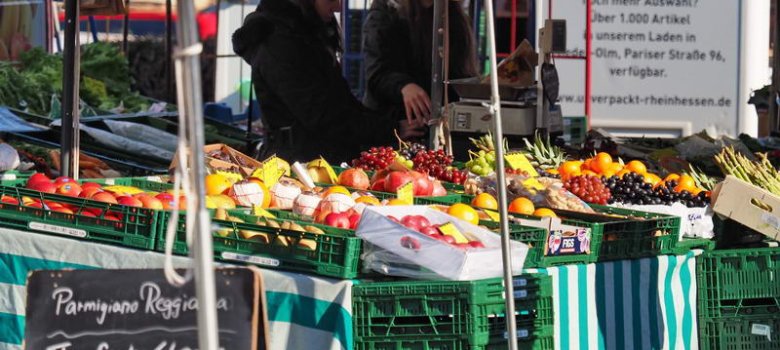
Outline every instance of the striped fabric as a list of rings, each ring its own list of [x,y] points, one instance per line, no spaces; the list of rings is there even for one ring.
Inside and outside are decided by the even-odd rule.
[[[24,337],[25,287],[27,274],[34,269],[151,268],[161,268],[163,264],[163,254],[98,244],[47,235],[0,228],[0,350],[21,350],[21,344]],[[311,344],[317,344],[317,349],[329,349],[336,350],[352,348],[351,281],[337,281],[300,274],[267,270],[262,270],[266,291],[271,349],[311,349]],[[178,256],[173,262],[180,267],[186,266],[187,260]]]
[[[526,271],[545,273],[553,277],[555,344],[556,349],[693,349],[698,349],[696,302],[695,256],[700,252],[691,252],[680,256],[670,256],[582,265],[572,265],[543,269],[530,269]]]

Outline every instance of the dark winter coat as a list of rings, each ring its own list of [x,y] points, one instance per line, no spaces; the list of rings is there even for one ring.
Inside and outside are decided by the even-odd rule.
[[[367,87],[363,101],[366,106],[373,109],[390,111],[395,118],[404,119],[406,115],[400,88],[410,83],[415,83],[424,89],[430,97],[431,85],[433,8],[424,9],[420,16],[420,25],[423,29],[413,34],[409,19],[403,17],[399,10],[399,5],[396,0],[374,0],[365,21],[363,28],[363,52],[365,56],[366,82]],[[462,35],[471,35],[466,28],[457,28],[454,19],[459,2],[448,1],[450,17],[450,50],[451,62],[457,61],[457,57],[463,58],[470,54],[463,44],[454,42]],[[467,69],[451,63],[449,79],[467,78],[475,74],[472,69]],[[451,90],[448,98],[454,102],[458,97]]]
[[[347,83],[341,74],[341,67],[335,57],[337,44],[327,40],[328,35],[319,19],[305,18],[301,9],[288,0],[263,0],[256,10],[245,19],[243,26],[233,34],[233,50],[250,64],[267,136],[261,151],[261,156],[267,156],[274,153],[285,159],[293,161],[307,161],[322,156],[332,162],[346,161],[356,157],[362,148],[371,145],[390,145],[397,122],[368,110],[353,96]]]

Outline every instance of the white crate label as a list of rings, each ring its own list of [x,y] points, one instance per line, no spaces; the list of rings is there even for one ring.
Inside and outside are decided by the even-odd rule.
[[[764,212],[761,217],[762,221],[767,224],[776,229],[780,229],[780,218],[777,217],[771,214]]]
[[[110,178],[105,180],[105,185],[114,185],[116,184],[114,179]]]
[[[0,175],[0,180],[16,180],[17,178],[15,174],[4,174]]]
[[[529,331],[526,329],[518,329],[516,335],[518,336],[515,338],[527,338],[529,335]],[[507,339],[507,332],[504,332],[504,339]]]
[[[523,289],[524,290],[518,290],[514,291],[514,296],[516,299],[520,299],[528,297],[528,293],[527,290]]]
[[[36,222],[30,222],[27,226],[31,229],[46,232],[50,232],[54,233],[82,238],[87,237],[87,232],[84,230],[66,227],[48,224]]]
[[[276,259],[262,257],[236,253],[230,252],[224,252],[220,255],[223,259],[237,261],[246,262],[255,264],[267,266],[271,266],[275,267],[280,265],[280,261]]]
[[[149,181],[156,182],[163,182],[162,178],[159,176],[149,176],[145,178]]]
[[[527,285],[527,279],[523,278],[521,278],[513,280],[513,286],[516,287],[523,287]]]
[[[751,333],[752,334],[762,336],[766,336],[769,341],[771,341],[771,328],[769,325],[759,324],[752,324]]]

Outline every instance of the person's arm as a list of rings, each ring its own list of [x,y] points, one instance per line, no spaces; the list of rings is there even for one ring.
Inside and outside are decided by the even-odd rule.
[[[393,20],[390,14],[382,10],[370,10],[366,18],[363,28],[363,48],[367,87],[371,93],[386,101],[399,104],[403,103],[402,88],[407,85],[414,82],[413,78],[408,73],[408,68],[405,59],[406,49],[403,44],[405,40],[398,32],[402,28],[393,28]]]
[[[349,141],[364,144],[374,144],[378,141],[385,142],[392,139],[393,130],[399,127],[398,123],[387,117],[373,114],[359,103],[351,93],[347,84],[341,77],[335,78],[329,76],[330,72],[317,70],[311,63],[313,49],[306,46],[297,38],[278,35],[271,38],[259,49],[256,66],[262,78],[288,109],[300,125],[309,131],[328,135],[331,139],[344,138]]]

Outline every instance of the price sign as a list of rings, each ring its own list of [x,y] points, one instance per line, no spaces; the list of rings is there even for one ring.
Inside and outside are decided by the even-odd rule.
[[[235,172],[223,170],[216,170],[215,173],[223,176],[227,178],[232,182],[235,183],[239,181],[243,180],[243,176],[240,174]]]
[[[265,209],[258,205],[253,205],[252,210],[253,216],[271,218],[271,219],[275,218],[275,215],[274,215]]]
[[[500,216],[498,212],[492,210],[484,209],[483,208],[483,212],[493,221],[500,221]]]
[[[262,162],[262,166],[254,171],[251,176],[257,178],[261,179],[266,186],[270,189],[283,175],[283,169],[279,165],[278,158],[274,155]]]
[[[533,177],[539,176],[533,166],[527,158],[522,152],[512,152],[505,155],[504,158],[506,161],[508,166],[513,170],[519,170],[523,171],[527,173]]]
[[[453,223],[449,222],[439,226],[439,230],[442,234],[450,236],[454,238],[456,243],[468,243],[469,241],[460,231]]]
[[[411,205],[414,201],[414,197],[413,182],[410,181],[403,185],[397,188],[397,198]]]

